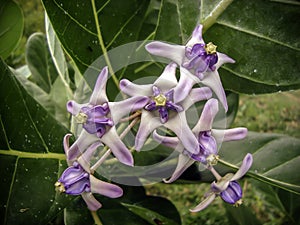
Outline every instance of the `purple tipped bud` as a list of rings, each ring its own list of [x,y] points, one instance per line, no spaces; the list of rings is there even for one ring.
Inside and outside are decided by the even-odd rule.
[[[220,195],[221,198],[226,202],[230,204],[234,204],[238,202],[242,197],[242,189],[238,182],[234,181],[231,181],[228,186],[226,190],[221,192]]]
[[[92,190],[91,189],[89,174],[83,169],[79,163],[75,162],[74,162],[73,166],[68,167],[63,173],[56,184],[55,185],[58,189],[61,192],[65,192],[66,194],[75,195],[79,195],[84,192],[88,192]]]

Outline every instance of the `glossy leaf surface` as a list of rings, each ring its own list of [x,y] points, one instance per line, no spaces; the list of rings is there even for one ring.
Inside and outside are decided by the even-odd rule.
[[[1,0],[0,11],[0,56],[4,59],[6,59],[10,54],[17,46],[22,37],[24,24],[24,19],[22,11],[18,4],[11,0],[3,0],[2,2]]]

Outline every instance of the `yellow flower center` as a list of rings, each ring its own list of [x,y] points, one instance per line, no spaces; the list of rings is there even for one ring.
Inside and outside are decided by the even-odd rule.
[[[85,113],[81,112],[79,113],[75,116],[75,121],[80,124],[86,123],[88,117]]]
[[[154,99],[156,106],[165,106],[167,100],[165,96],[162,94],[157,95],[159,96],[154,97]]]
[[[55,187],[56,191],[57,191],[61,193],[65,192],[65,188],[63,184],[62,183],[57,181],[55,184],[56,189]]]
[[[207,43],[209,44],[206,44],[204,48],[205,48],[207,54],[212,54],[216,53],[216,48],[218,47],[211,42]]]
[[[236,207],[240,206],[243,202],[242,199],[240,199],[234,203],[235,208]]]
[[[213,166],[217,164],[219,159],[219,155],[211,154],[206,158],[208,164],[211,166]]]

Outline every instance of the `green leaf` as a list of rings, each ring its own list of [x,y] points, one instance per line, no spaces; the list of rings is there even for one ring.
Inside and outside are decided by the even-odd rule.
[[[237,165],[241,162],[243,158],[249,151],[253,156],[253,164],[250,170],[247,174],[251,177],[289,191],[300,194],[300,179],[296,171],[300,170],[300,141],[299,139],[287,136],[274,134],[265,134],[250,132],[245,140],[223,143],[220,153],[222,160],[222,164],[237,169]]]
[[[219,152],[220,160],[215,169],[223,175],[227,173],[236,171],[239,167],[244,157],[247,153],[251,153],[253,156],[253,164],[247,174],[248,176],[260,181],[296,194],[300,194],[300,180],[297,172],[300,168],[300,141],[299,139],[283,135],[275,134],[268,134],[249,132],[247,137],[244,140],[227,142],[223,142]],[[215,180],[214,176],[207,170],[203,171],[201,166],[200,168],[196,162],[181,176],[182,181],[192,183],[201,181],[206,182],[211,182]]]
[[[271,208],[275,211],[276,210],[283,214],[284,214],[283,221],[281,221],[281,223],[290,224],[299,224],[300,220],[299,209],[300,211],[300,196],[290,192],[271,186],[271,185],[256,181],[251,180],[251,184],[256,188],[255,190],[261,198],[261,201],[264,202],[265,207]]]
[[[21,39],[23,32],[24,23],[24,19],[22,11],[20,7],[14,1],[10,0],[5,0],[1,2],[0,11],[0,56],[4,59],[6,59],[10,54],[17,46]]]
[[[0,60],[0,94],[3,98],[0,108],[0,122],[1,126],[0,147],[0,171],[2,175],[0,179],[0,185],[2,193],[0,200],[0,212],[1,224],[34,224],[38,221],[42,224],[46,224],[62,210],[69,201],[64,195],[58,195],[55,191],[54,184],[65,165],[64,161],[65,157],[62,147],[62,138],[69,131],[57,122],[48,112],[29,95],[4,63]]]
[[[50,55],[45,35],[41,33],[35,33],[29,37],[26,47],[26,61],[30,71],[31,71],[31,75],[30,79],[33,81],[41,88],[46,92],[49,93],[51,90],[52,85],[56,79],[58,75],[54,64]]]
[[[238,207],[233,207],[232,205],[228,204],[224,204],[226,208],[226,212],[228,217],[229,223],[229,224],[242,225],[261,225],[261,222],[257,219],[255,215],[250,208],[246,207],[247,206],[242,205]]]
[[[109,50],[123,44],[143,39],[158,39],[168,41],[182,42],[186,40],[192,31],[198,20],[199,10],[199,1],[176,0],[176,1],[165,0],[159,1],[150,1],[146,0],[140,1],[134,0],[126,1],[119,1],[115,0],[109,1],[98,1],[92,4],[94,1],[88,2],[81,0],[77,1],[76,4],[62,0],[54,2],[53,1],[43,0],[44,7],[58,37],[65,49],[74,61],[82,73],[100,56]],[[106,64],[111,64],[111,59],[105,58]]]
[[[266,93],[296,89],[300,88],[300,73],[298,61],[300,60],[300,43],[299,39],[300,31],[300,24],[297,22],[300,15],[300,6],[296,5],[264,0],[260,1],[253,1],[241,0],[239,1],[233,1],[223,13],[216,19],[216,23],[205,33],[204,38],[206,42],[212,41],[218,45],[219,51],[225,53],[237,61],[235,64],[226,64],[220,72],[225,88],[241,93]]]
[[[85,203],[82,198],[78,198],[69,205],[66,209],[64,218],[67,225],[70,224],[94,224],[94,221],[100,221],[104,225],[108,225],[112,224],[119,225],[129,225],[133,223],[141,225],[158,224],[181,224],[180,217],[176,208],[169,200],[160,197],[150,196],[146,195],[145,190],[142,186],[122,186],[125,194],[120,198],[113,199],[95,195],[102,204],[102,208],[95,212],[90,212],[87,208]]]
[[[68,65],[62,48],[60,43],[55,33],[54,32],[53,28],[47,16],[45,14],[45,20],[46,32],[47,42],[49,50],[53,63],[54,64],[58,74],[61,82],[64,86],[68,97],[73,97],[73,95],[72,91],[70,87],[70,81]]]

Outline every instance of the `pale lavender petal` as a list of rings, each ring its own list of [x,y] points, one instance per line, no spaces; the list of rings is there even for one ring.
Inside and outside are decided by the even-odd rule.
[[[122,118],[125,116],[129,116],[131,112],[133,112],[141,109],[148,103],[149,99],[148,97],[139,96],[133,97],[117,102],[108,102],[111,114],[111,117],[115,124],[117,124],[121,118]]]
[[[67,107],[67,111],[73,115],[74,116],[75,116],[82,110],[80,109],[87,106],[87,104],[79,104],[76,102],[72,100],[71,100],[67,102],[66,107]]]
[[[240,128],[235,128],[222,130],[212,129],[212,133],[213,135],[216,139],[218,143],[220,143],[230,141],[240,140],[246,137],[248,132],[247,128],[239,127]]]
[[[64,137],[63,141],[63,145],[66,157],[67,157],[68,166],[71,166],[72,164],[72,162],[69,162],[69,156],[68,158],[69,152],[69,138],[73,135],[71,134],[66,134]]]
[[[180,154],[178,158],[178,161],[177,166],[171,177],[168,179],[164,179],[164,182],[167,183],[171,183],[178,179],[186,169],[190,167],[195,161],[196,160],[191,159],[188,155],[184,154]]]
[[[162,125],[159,117],[154,117],[152,113],[145,110],[143,110],[141,120],[138,131],[136,135],[135,142],[135,149],[138,151],[142,148],[147,138],[153,130]]]
[[[187,97],[183,102],[182,105],[186,111],[190,106],[191,106],[197,102],[204,100],[210,99],[212,96],[212,92],[210,88],[208,87],[202,87],[200,88],[193,88],[190,92],[190,93]]]
[[[81,165],[84,170],[90,173],[90,162],[91,158],[93,155],[95,151],[102,143],[101,142],[97,142],[95,143],[94,143],[89,147],[88,148],[77,160],[77,162]]]
[[[178,138],[176,137],[163,136],[158,134],[156,130],[154,130],[153,135],[153,139],[158,142],[168,147],[175,149],[180,148],[182,152],[183,148],[183,147],[184,146],[180,145],[182,148],[179,147],[180,142]]]
[[[161,42],[157,41],[155,41],[146,45],[145,47],[148,52],[154,55],[165,57],[175,62],[179,65],[181,65],[185,56],[185,46],[179,45],[174,45]]]
[[[100,73],[98,77],[95,85],[91,96],[90,99],[90,104],[93,105],[100,105],[106,102],[108,102],[108,99],[106,93],[106,85],[108,78],[108,67],[104,67]]]
[[[132,155],[128,149],[125,145],[121,140],[115,128],[116,127],[112,127],[105,133],[106,134],[102,136],[101,141],[108,146],[115,156],[120,162],[130,166],[133,166],[133,159]]]
[[[96,199],[91,192],[85,192],[81,194],[82,198],[83,198],[87,205],[89,210],[93,211],[97,211],[98,209],[102,207],[101,203],[96,200]]]
[[[91,188],[91,192],[100,194],[110,198],[117,198],[122,196],[123,194],[123,190],[119,186],[106,182],[100,180],[91,175],[90,176]]]
[[[217,182],[214,181],[211,185],[211,190],[216,193],[219,193],[226,190],[230,183],[230,181],[228,179],[229,177],[233,175],[234,174],[225,174],[228,175],[222,178],[224,179],[222,179]]]
[[[202,131],[206,131],[211,130],[213,122],[215,117],[218,112],[218,102],[217,100],[212,98],[207,101],[206,104],[205,104],[198,122],[193,129],[193,131],[197,136]]]
[[[214,199],[215,199],[216,195],[215,193],[210,193],[203,201],[194,208],[189,210],[192,212],[198,212],[204,209],[210,204],[211,204]]]
[[[180,77],[179,82],[175,88],[174,89],[174,103],[177,103],[183,101],[189,94],[194,84],[198,83],[199,81],[199,79],[197,78],[185,69],[181,67],[180,68]]]
[[[198,25],[197,25],[193,31],[191,39],[190,39],[186,45],[188,46],[192,46],[197,43],[197,44],[201,44],[199,43],[203,44],[204,42],[202,36],[202,30],[203,26],[200,24]]]
[[[218,60],[216,64],[215,65],[216,69],[217,69],[225,63],[235,63],[235,60],[234,60],[226,55],[226,54],[221,53],[217,52],[218,58]]]
[[[222,104],[226,113],[228,110],[228,106],[225,92],[223,87],[217,70],[209,72],[206,72],[204,77],[202,81],[201,82],[205,85],[211,88],[213,91],[215,93]]]
[[[119,85],[122,92],[130,96],[152,96],[153,92],[152,91],[153,84],[147,84],[141,85],[135,84],[130,81],[126,79],[122,79]]]
[[[167,121],[164,125],[175,133],[182,143],[186,150],[193,154],[195,154],[199,153],[199,146],[197,138],[195,136],[192,131],[189,127],[187,123],[186,117],[184,112],[180,113],[179,113],[172,118]]]
[[[172,88],[176,86],[178,82],[176,76],[175,77],[176,71],[176,67],[178,66],[174,63],[169,63],[165,68],[163,72],[154,83],[154,85],[159,87],[163,93],[164,92],[167,91]]]
[[[85,151],[88,147],[89,146],[95,142],[99,141],[99,140],[96,135],[90,134],[86,131],[83,129],[80,134],[76,141],[75,141],[69,149],[67,156],[67,159],[71,161],[75,160],[81,153]]]
[[[252,165],[253,159],[252,155],[249,153],[244,157],[241,167],[239,169],[234,175],[231,179],[230,181],[234,181],[239,179],[245,175]]]

